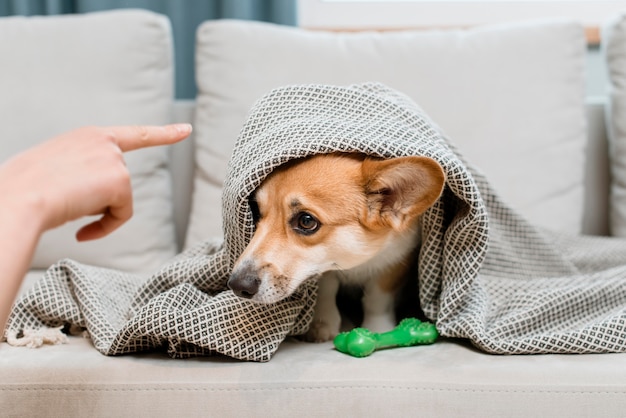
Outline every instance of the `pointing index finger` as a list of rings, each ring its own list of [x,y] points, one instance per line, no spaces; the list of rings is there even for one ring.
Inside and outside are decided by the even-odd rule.
[[[143,125],[133,126],[124,126],[108,128],[108,132],[112,135],[120,149],[124,152],[146,147],[173,144],[187,137],[192,132],[192,126],[189,124],[170,124],[172,125],[156,126]]]

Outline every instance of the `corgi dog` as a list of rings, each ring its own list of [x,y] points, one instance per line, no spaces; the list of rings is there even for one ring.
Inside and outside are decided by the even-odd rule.
[[[237,296],[261,303],[274,303],[290,296],[300,284],[308,280],[319,280],[318,295],[312,324],[304,339],[308,341],[322,342],[333,339],[340,331],[341,315],[335,302],[340,283],[362,285],[363,326],[375,332],[387,331],[395,327],[394,306],[395,294],[402,285],[420,243],[419,226],[421,214],[437,201],[444,187],[445,175],[441,166],[433,159],[415,156],[386,159],[378,159],[359,154],[331,153],[292,161],[276,169],[260,184],[250,201],[255,213],[256,230],[250,242],[235,263],[228,285]]]

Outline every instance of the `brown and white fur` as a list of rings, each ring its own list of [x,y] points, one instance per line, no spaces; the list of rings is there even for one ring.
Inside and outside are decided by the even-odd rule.
[[[228,285],[238,296],[262,303],[273,303],[290,296],[300,284],[311,279],[319,279],[319,288],[313,323],[305,338],[310,341],[324,341],[332,339],[339,331],[341,319],[335,300],[340,282],[363,285],[363,326],[379,333],[395,327],[394,308],[394,293],[402,284],[411,255],[420,243],[419,230],[420,215],[438,199],[443,189],[445,175],[439,164],[427,157],[403,157],[384,160],[367,157],[359,154],[334,154],[319,155],[291,162],[275,170],[258,188],[252,202],[258,209],[256,231],[249,244],[236,262]]]

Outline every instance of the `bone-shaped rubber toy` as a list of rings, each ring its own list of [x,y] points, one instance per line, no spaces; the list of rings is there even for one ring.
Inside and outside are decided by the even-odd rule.
[[[408,318],[401,321],[397,327],[390,331],[383,333],[374,333],[367,329],[363,328],[356,328],[351,331],[341,333],[335,337],[334,342],[335,348],[340,352],[351,355],[355,357],[364,357],[368,356],[378,349],[397,347],[404,347],[434,343],[439,334],[434,324],[427,322],[423,322],[415,318]]]

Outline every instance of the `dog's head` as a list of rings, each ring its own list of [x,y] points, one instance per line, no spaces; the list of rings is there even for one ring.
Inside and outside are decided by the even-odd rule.
[[[383,160],[366,157],[356,154],[326,154],[291,162],[273,172],[257,190],[251,202],[257,218],[256,231],[248,246],[236,262],[228,285],[238,296],[264,303],[272,303],[287,297],[304,281],[318,277],[326,271],[351,269],[370,260],[400,236],[412,233],[421,214],[439,198],[445,181],[443,170],[437,162],[427,157],[405,157]]]

